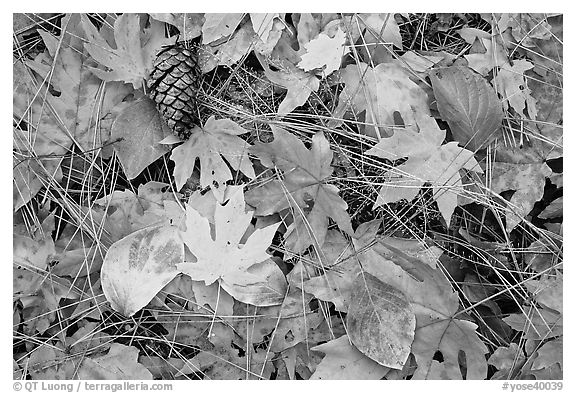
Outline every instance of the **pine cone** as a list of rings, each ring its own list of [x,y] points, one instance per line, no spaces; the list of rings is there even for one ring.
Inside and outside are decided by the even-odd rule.
[[[196,61],[196,54],[193,50],[178,46],[170,46],[159,52],[154,62],[153,69],[147,82],[148,96],[156,102],[157,107],[167,124],[180,139],[184,140],[188,139],[194,126],[199,125],[197,102],[196,98],[200,83],[201,72]]]

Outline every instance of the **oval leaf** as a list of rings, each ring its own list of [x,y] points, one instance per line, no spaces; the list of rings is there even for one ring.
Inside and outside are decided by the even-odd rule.
[[[244,303],[250,304],[261,307],[277,305],[282,304],[287,291],[287,283],[283,273],[276,263],[271,258],[263,262],[253,265],[246,270],[250,273],[265,278],[262,282],[258,282],[253,284],[242,285],[222,283],[223,288],[236,299]]]
[[[102,266],[101,276],[103,292],[113,309],[129,317],[148,304],[160,290],[179,274],[175,265],[184,261],[184,247],[177,228],[170,226],[156,226],[136,231],[113,244],[108,251]]]
[[[170,147],[159,143],[171,133],[161,119],[160,115],[152,101],[146,97],[137,101],[122,111],[118,116],[112,125],[111,136],[113,140],[120,140],[114,144],[114,148],[122,164],[125,173],[128,179],[132,179],[136,177],[149,165],[164,154],[170,151]]]
[[[470,150],[476,150],[486,146],[495,138],[503,120],[503,109],[495,91],[482,76],[475,73],[467,67],[456,66],[434,70],[430,73],[430,77],[439,112],[443,119],[449,123],[454,139]]]
[[[352,342],[360,351],[373,360],[384,366],[397,369],[402,369],[411,351],[411,345],[414,339],[415,323],[415,316],[407,299],[402,292],[367,273],[360,273],[355,279],[350,297],[347,319],[348,333]]]

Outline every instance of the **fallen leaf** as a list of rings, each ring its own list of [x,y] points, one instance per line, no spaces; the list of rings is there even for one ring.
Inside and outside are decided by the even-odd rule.
[[[121,81],[132,84],[136,90],[140,88],[147,77],[152,67],[155,55],[162,46],[172,44],[176,38],[164,38],[164,25],[156,20],[151,20],[148,28],[141,33],[140,14],[126,13],[118,17],[114,23],[114,34],[116,49],[112,48],[89,19],[87,15],[82,14],[82,25],[86,34],[87,40],[84,47],[96,61],[110,69],[110,71],[106,71],[96,68],[91,68],[92,72],[101,79],[105,81]]]
[[[353,287],[353,283],[359,271],[358,261],[351,257],[353,250],[348,240],[338,231],[329,230],[327,234],[318,257],[318,262],[324,271],[324,274],[309,278],[303,281],[300,287],[308,293],[312,294],[317,298],[324,301],[328,301],[333,303],[337,311],[347,312],[349,307],[350,295]]]
[[[233,169],[241,172],[253,180],[255,176],[254,169],[248,155],[248,149],[250,145],[237,136],[249,132],[230,119],[221,119],[217,120],[212,115],[206,122],[204,127],[195,129],[190,138],[183,144],[173,149],[171,159],[175,164],[174,174],[176,187],[179,191],[193,173],[197,157],[200,161],[200,184],[201,188],[210,187],[219,189],[224,187],[225,183],[233,178],[228,165]]]
[[[152,374],[142,364],[138,363],[138,358],[139,350],[135,347],[116,343],[112,343],[107,354],[101,356],[89,357],[85,357],[77,371],[77,375],[78,379],[93,380],[152,380]]]
[[[409,302],[416,317],[416,325],[412,350],[418,365],[412,379],[435,379],[441,377],[445,379],[464,379],[458,358],[461,351],[466,355],[466,379],[485,379],[487,375],[487,367],[485,354],[489,351],[478,336],[475,324],[466,320],[455,318],[460,306],[458,294],[454,292],[450,283],[439,268],[433,268],[424,263],[397,250],[394,251],[396,256],[379,252],[378,241],[374,246],[357,254],[365,271],[373,275],[381,281],[404,293]],[[443,355],[443,363],[433,360],[437,351]],[[364,239],[354,247],[358,251],[368,239]]]
[[[561,336],[563,333],[563,319],[562,314],[552,310],[546,309],[539,309],[527,306],[524,306],[522,312],[511,315],[502,319],[515,330],[524,333],[523,338],[530,340],[543,340],[548,338]]]
[[[380,380],[391,370],[379,364],[366,356],[353,346],[350,343],[348,336],[344,335],[340,337],[323,344],[310,348],[314,351],[319,351],[327,354],[317,367],[310,380],[348,380],[352,379],[359,380]]]
[[[263,262],[255,264],[248,268],[247,272],[255,276],[262,277],[263,281],[252,284],[242,285],[232,285],[227,288],[228,292],[236,299],[244,303],[254,305],[260,307],[265,307],[282,304],[287,290],[287,284],[284,275],[276,263],[271,258]]]
[[[366,25],[365,40],[366,45],[374,44],[391,43],[397,48],[401,50],[403,49],[402,40],[399,27],[394,17],[394,13],[374,13],[370,14],[359,14],[358,17]]]
[[[537,115],[536,101],[531,95],[531,91],[527,83],[524,73],[533,68],[533,64],[525,60],[515,60],[512,66],[508,63],[504,63],[493,80],[493,83],[499,93],[504,99],[504,109],[506,110],[510,105],[521,117],[526,118],[525,109],[529,119],[535,120]]]
[[[167,226],[156,226],[149,228],[144,228],[129,235],[113,244],[108,251],[105,257],[101,272],[102,290],[113,309],[128,317],[133,315],[152,300],[157,293],[179,273],[176,269],[177,264],[184,260],[184,247],[178,231],[175,227]]]
[[[284,116],[290,113],[299,106],[304,105],[312,92],[318,91],[320,81],[316,76],[305,72],[297,68],[289,62],[285,62],[280,70],[273,72],[269,65],[261,61],[263,65],[266,77],[273,83],[287,89],[287,93],[278,108],[277,112],[278,116]]]
[[[492,166],[492,180],[490,184],[493,191],[497,193],[509,190],[515,190],[507,206],[506,215],[506,228],[508,232],[521,222],[524,217],[533,209],[534,204],[543,197],[546,177],[550,176],[553,173],[546,163],[531,163],[525,164],[501,162],[495,162]]]
[[[416,320],[406,296],[398,289],[381,281],[370,274],[361,272],[353,282],[349,302],[349,307],[346,320],[348,329],[348,334],[354,346],[371,359],[386,367],[397,369],[402,369],[409,356],[414,335]]]
[[[248,54],[255,44],[255,34],[251,27],[250,23],[246,23],[227,40],[217,45],[205,45],[201,48],[198,62],[203,74],[212,71],[216,66],[221,65],[231,67]]]
[[[468,62],[469,67],[483,76],[485,76],[496,67],[500,67],[508,62],[508,57],[502,45],[500,40],[488,38],[481,38],[481,41],[486,49],[486,53],[477,53],[464,56]]]
[[[13,234],[13,261],[23,266],[35,267],[42,270],[46,269],[52,261],[51,259],[56,253],[54,242],[51,236],[47,236],[43,239],[37,240],[21,235]]]
[[[339,68],[343,57],[350,50],[345,45],[346,37],[345,33],[338,28],[333,38],[326,34],[322,33],[305,45],[306,53],[301,56],[301,60],[297,66],[306,71],[318,69],[322,72],[322,76],[326,77]]]
[[[202,27],[202,43],[207,44],[232,34],[236,29],[246,14],[238,13],[205,13],[205,21]]]
[[[155,19],[169,24],[178,28],[183,37],[183,40],[186,41],[200,36],[202,31],[202,26],[204,22],[204,15],[200,13],[150,13],[150,16]]]
[[[525,285],[529,292],[533,295],[535,300],[541,305],[562,313],[563,311],[563,275],[558,275],[556,276],[542,275],[539,280],[530,280],[525,283]]]
[[[281,16],[277,13],[250,13],[250,18],[252,25],[254,31],[263,42],[267,42],[270,34],[274,27],[274,19]]]
[[[474,151],[487,146],[492,140],[498,136],[503,118],[502,106],[495,92],[485,79],[474,73],[467,67],[452,66],[447,68],[439,69],[432,71],[430,77],[440,113],[443,119],[449,123],[453,137],[463,146]]]
[[[533,370],[537,370],[545,368],[549,368],[557,363],[562,367],[563,363],[563,338],[558,338],[547,342],[541,347],[536,351],[536,355],[532,364],[531,369]],[[562,379],[562,374],[556,379]]]
[[[394,63],[388,63],[380,64],[373,68],[363,63],[349,65],[340,71],[339,78],[345,85],[338,99],[338,105],[333,114],[334,120],[329,121],[329,126],[334,127],[339,125],[345,114],[349,110],[358,115],[365,111],[365,121],[367,125],[363,127],[363,133],[373,136],[389,136],[397,125],[395,119],[395,113],[400,114],[405,130],[418,131],[417,119],[421,116],[430,114],[427,95],[421,87],[412,81],[404,68]]]
[[[295,252],[300,252],[311,244],[321,247],[325,237],[328,225],[328,218],[332,218],[343,231],[352,234],[352,230],[346,204],[338,194],[338,188],[325,182],[333,172],[331,165],[333,153],[330,149],[329,143],[320,131],[312,137],[312,145],[309,151],[296,136],[281,128],[273,126],[274,141],[266,144],[258,142],[251,148],[251,152],[260,158],[261,163],[268,168],[277,168],[284,173],[284,180],[269,180],[261,186],[252,189],[246,194],[247,202],[256,208],[256,215],[268,215],[291,208],[295,219],[295,224],[291,226],[285,236],[289,247]]]
[[[113,123],[111,134],[112,138],[118,141],[114,144],[114,148],[122,165],[127,178],[130,180],[136,177],[151,164],[170,150],[169,146],[158,143],[172,133],[163,121],[152,100],[146,97],[144,97],[122,111]]]
[[[458,204],[458,195],[463,192],[462,180],[459,171],[464,169],[481,172],[473,153],[458,146],[457,142],[452,142],[442,145],[446,131],[441,130],[433,118],[426,116],[419,119],[420,132],[398,129],[390,138],[384,138],[377,144],[365,153],[392,160],[408,157],[407,161],[390,171],[389,180],[381,187],[374,208],[387,203],[395,202],[405,199],[409,201],[416,197],[424,183],[429,182],[433,188],[433,196],[446,223],[450,224],[452,214]]]
[[[217,205],[214,216],[215,235],[212,237],[209,221],[203,217],[187,203],[186,210],[186,232],[182,233],[182,238],[193,255],[197,258],[196,262],[179,263],[177,267],[179,271],[188,275],[194,280],[203,281],[208,285],[218,281],[228,293],[233,294],[235,285],[249,285],[263,282],[266,278],[250,272],[249,268],[270,258],[266,252],[280,223],[256,230],[243,245],[239,243],[251,222],[253,212],[245,213],[244,195],[241,189],[231,196],[226,206]]]
[[[551,202],[538,216],[543,219],[552,219],[559,218],[563,217],[563,197],[559,197]]]
[[[511,380],[523,365],[526,359],[522,351],[521,351],[516,343],[511,343],[509,347],[498,347],[493,353],[488,360],[488,364],[492,365],[497,368],[498,371],[492,376],[491,380],[503,380],[501,379]]]
[[[524,47],[533,47],[537,46],[537,40],[549,40],[552,36],[551,27],[546,20],[546,14],[538,13],[502,13],[498,21],[498,25],[499,31],[504,31],[509,27],[511,28],[513,37]]]

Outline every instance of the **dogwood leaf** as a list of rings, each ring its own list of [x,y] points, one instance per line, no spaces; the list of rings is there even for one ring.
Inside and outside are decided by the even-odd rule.
[[[333,170],[331,164],[333,155],[329,143],[321,131],[313,135],[311,150],[306,149],[302,141],[292,134],[282,128],[273,126],[274,141],[266,144],[258,142],[251,148],[251,152],[260,158],[263,165],[269,168],[276,168],[284,173],[284,180],[271,180],[249,191],[246,196],[248,203],[256,208],[256,215],[269,215],[290,208],[294,211],[295,223],[289,227],[286,240],[291,249],[298,252],[313,244],[321,246],[326,236],[329,218],[333,219],[341,230],[350,234],[353,233],[345,201],[339,196],[337,187],[326,183]]]
[[[342,30],[338,28],[335,33],[334,37],[330,37],[326,34],[322,33],[305,45],[306,53],[301,56],[301,60],[297,65],[305,71],[310,71],[316,69],[320,69],[324,78],[340,68],[342,57],[350,50],[345,46],[346,36]]]
[[[85,48],[96,61],[110,69],[106,71],[95,68],[91,69],[94,74],[104,81],[121,81],[133,84],[134,88],[140,88],[144,80],[148,75],[153,63],[154,58],[157,52],[162,46],[174,42],[175,38],[164,38],[164,24],[154,19],[150,20],[150,27],[141,32],[140,15],[132,13],[124,13],[114,21],[114,34],[116,49],[112,48],[90,20],[87,15],[82,15],[82,23],[88,40],[85,44]]]
[[[244,244],[240,244],[253,216],[253,212],[245,212],[245,206],[244,195],[241,188],[237,192],[233,193],[225,206],[217,204],[214,215],[214,235],[212,235],[209,221],[198,213],[189,203],[186,207],[186,232],[182,233],[182,237],[186,245],[198,261],[178,264],[179,271],[188,275],[194,280],[203,281],[208,285],[218,281],[226,291],[234,295],[234,285],[250,285],[264,282],[267,276],[263,277],[248,271],[249,268],[270,258],[266,252],[280,223],[274,224],[261,229],[256,229],[248,238]]]
[[[452,66],[447,68],[437,69],[430,73],[430,77],[440,113],[443,120],[447,121],[454,138],[463,146],[475,151],[486,146],[498,136],[504,114],[499,98],[494,90],[483,77],[473,72],[468,67]]]
[[[174,175],[177,189],[180,190],[192,174],[197,157],[200,161],[200,187],[222,187],[226,181],[234,179],[233,178],[227,163],[235,170],[239,170],[251,179],[255,177],[253,166],[248,157],[248,149],[250,145],[237,136],[249,132],[230,119],[221,119],[217,120],[212,115],[201,129],[196,127],[189,140],[172,150],[171,160],[175,162]]]
[[[419,121],[421,128],[419,133],[408,130],[397,130],[390,138],[385,138],[365,153],[371,155],[392,160],[404,157],[408,157],[407,161],[395,168],[390,175],[390,180],[385,183],[379,191],[379,195],[374,207],[404,199],[411,200],[417,195],[421,187],[427,182],[431,183],[433,190],[433,196],[447,224],[449,224],[452,214],[458,203],[458,194],[464,191],[459,170],[463,168],[481,172],[473,153],[458,146],[458,142],[452,142],[442,145],[445,135],[445,131],[440,129],[433,118],[422,116]]]

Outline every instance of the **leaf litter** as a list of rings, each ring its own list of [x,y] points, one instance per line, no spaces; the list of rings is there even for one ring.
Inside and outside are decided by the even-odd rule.
[[[563,379],[562,156],[562,14],[339,14],[335,13],[167,14],[59,14],[14,19],[13,157],[14,265],[14,377],[43,379]],[[173,135],[143,89],[158,52],[169,45],[198,46],[201,80],[196,86],[200,121],[185,141]],[[179,87],[177,73],[165,85]]]

